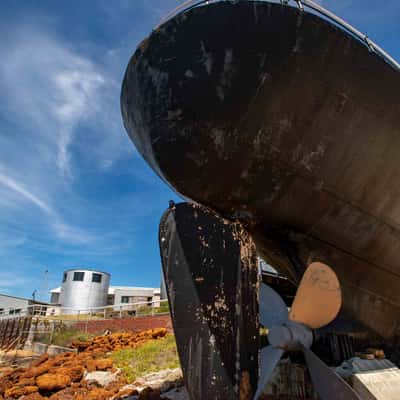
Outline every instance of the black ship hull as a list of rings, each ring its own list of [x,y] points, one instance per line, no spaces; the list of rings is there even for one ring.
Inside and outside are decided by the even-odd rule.
[[[400,85],[400,74],[381,58],[349,34],[318,16],[293,8],[265,2],[221,2],[195,8],[180,14],[159,27],[140,46],[131,60],[124,79],[121,101],[125,127],[142,155],[157,173],[182,195],[214,210],[227,219],[241,221],[253,235],[259,253],[281,272],[297,283],[308,263],[317,260],[325,262],[336,271],[343,289],[342,319],[358,323],[393,344],[400,328]]]

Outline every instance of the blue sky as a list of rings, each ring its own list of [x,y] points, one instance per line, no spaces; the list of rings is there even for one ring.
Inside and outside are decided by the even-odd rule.
[[[64,269],[75,265],[110,271],[114,285],[158,286],[160,279],[160,264],[157,239],[158,221],[170,199],[178,200],[177,196],[150,170],[137,153],[123,128],[119,108],[119,93],[124,70],[137,45],[168,12],[182,2],[177,0],[18,1],[2,0],[0,7],[0,171],[0,292],[28,296],[37,288],[43,297],[44,271],[49,270],[47,287],[57,287]],[[396,58],[400,59],[400,2],[393,0],[381,2],[369,0],[326,0],[321,3],[369,35]]]

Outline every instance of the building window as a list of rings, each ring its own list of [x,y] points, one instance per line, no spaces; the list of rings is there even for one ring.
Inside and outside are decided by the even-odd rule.
[[[73,281],[83,281],[84,279],[84,272],[74,272],[73,279]]]
[[[64,273],[63,276],[63,280],[62,281],[63,283],[66,282],[67,278],[67,273]]]
[[[97,273],[93,273],[92,276],[92,282],[101,283],[102,279],[102,275]]]
[[[147,297],[147,302],[150,307],[152,305],[153,297]]]
[[[130,298],[128,297],[130,296],[121,296],[121,303],[125,303],[125,304],[129,303]]]

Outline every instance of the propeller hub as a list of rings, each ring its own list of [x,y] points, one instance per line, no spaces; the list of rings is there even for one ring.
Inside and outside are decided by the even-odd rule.
[[[306,348],[310,348],[312,344],[313,340],[313,335],[311,329],[299,323],[289,320],[284,323],[280,325],[273,326],[269,331],[268,338],[271,345],[285,350],[296,350],[303,346]]]

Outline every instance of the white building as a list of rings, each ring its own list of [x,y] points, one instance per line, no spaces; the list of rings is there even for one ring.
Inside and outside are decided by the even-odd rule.
[[[154,304],[155,308],[159,306],[160,296],[160,288],[135,287],[123,286],[109,286],[108,291],[107,301],[107,305],[113,305],[118,306],[126,304],[138,303],[141,302],[146,303],[149,305]],[[50,301],[54,307],[59,305],[64,306],[60,302],[62,299],[61,295],[62,287],[58,287],[51,290],[51,299]]]
[[[9,315],[22,315],[20,316],[36,314],[46,313],[46,309],[48,305],[48,303],[37,301],[32,299],[14,296],[4,294],[0,294],[0,317],[5,317]]]
[[[108,305],[114,305],[129,304],[141,302],[145,302],[150,305],[155,302],[160,302],[160,288],[133,287],[123,286],[110,286],[108,292],[108,299],[107,301]]]

